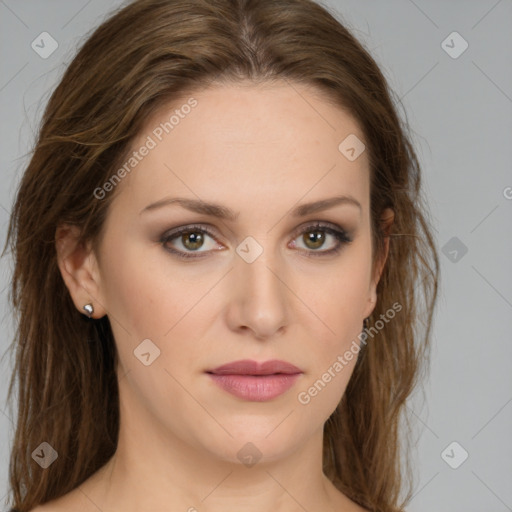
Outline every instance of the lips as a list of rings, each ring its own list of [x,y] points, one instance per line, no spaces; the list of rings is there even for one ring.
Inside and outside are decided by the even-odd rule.
[[[230,394],[246,401],[262,402],[271,400],[281,395],[290,389],[303,372],[297,367],[289,363],[278,360],[271,360],[261,363],[250,360],[243,360],[226,364],[206,372],[219,387]]]
[[[269,360],[261,363],[251,360],[242,360],[231,362],[206,372],[217,375],[250,375],[257,376],[279,374],[287,374],[289,375],[303,373],[298,367],[284,361],[278,360]]]

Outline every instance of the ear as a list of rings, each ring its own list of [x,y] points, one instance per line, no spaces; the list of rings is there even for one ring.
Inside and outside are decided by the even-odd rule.
[[[367,309],[365,313],[364,318],[368,317],[373,311],[377,302],[377,296],[376,289],[386,262],[389,251],[389,244],[391,228],[395,218],[394,211],[390,208],[386,208],[383,212],[380,219],[380,228],[384,235],[384,248],[377,262],[376,263],[374,273],[370,287],[370,296]]]
[[[65,224],[59,226],[56,231],[55,240],[58,266],[75,306],[80,313],[87,314],[82,307],[87,304],[93,304],[94,311],[91,317],[98,319],[106,314],[101,288],[100,276],[96,257],[90,243],[86,245],[78,242],[80,231],[78,227]]]

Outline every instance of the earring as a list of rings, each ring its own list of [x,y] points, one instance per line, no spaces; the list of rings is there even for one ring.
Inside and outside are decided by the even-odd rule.
[[[92,315],[94,311],[93,305],[91,304],[87,304],[83,306],[84,311],[85,310],[88,317],[91,318]]]
[[[366,330],[368,327],[369,317],[368,317],[363,320],[363,330]]]

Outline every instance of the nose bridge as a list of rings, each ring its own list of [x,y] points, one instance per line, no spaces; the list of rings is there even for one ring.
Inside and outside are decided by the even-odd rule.
[[[278,295],[282,293],[282,282],[275,276],[281,274],[275,267],[275,259],[267,258],[262,255],[259,259],[249,264],[242,261],[237,263],[237,278],[251,297],[264,297],[268,300],[278,299]]]
[[[282,274],[282,269],[277,257],[272,252],[271,248],[265,248],[256,258],[254,261],[248,262],[243,257],[239,258],[236,264],[236,270],[237,278],[242,286],[247,289],[248,295],[256,299],[259,297],[271,302],[279,299],[283,292],[283,285],[276,275]]]
[[[252,329],[259,336],[269,336],[286,324],[288,308],[287,303],[288,298],[286,287],[282,281],[282,266],[280,261],[269,248],[265,248],[260,245],[262,250],[255,259],[245,258],[244,253],[237,255],[233,275],[233,292],[231,305],[237,313],[235,320],[239,327],[243,326]],[[249,248],[249,252],[255,249],[248,240],[247,245],[240,244],[239,248],[245,249]]]

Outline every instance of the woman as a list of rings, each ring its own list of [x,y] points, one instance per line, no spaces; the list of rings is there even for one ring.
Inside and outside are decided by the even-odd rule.
[[[9,396],[16,381],[19,389],[19,413],[10,464],[13,509],[19,511],[272,510],[400,511],[409,500],[400,459],[407,432],[400,429],[405,406],[428,350],[438,279],[438,259],[421,193],[419,164],[383,75],[364,47],[324,8],[308,0],[256,1],[228,0],[135,0],[100,26],[80,49],[49,101],[32,158],[21,181],[12,214],[8,238],[15,260],[11,299],[19,320],[15,343],[16,361]],[[415,330],[420,318],[425,330]]]

